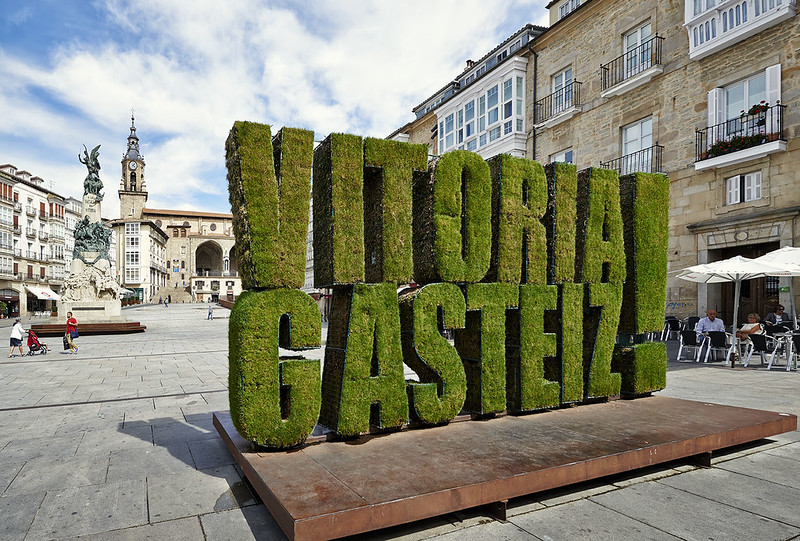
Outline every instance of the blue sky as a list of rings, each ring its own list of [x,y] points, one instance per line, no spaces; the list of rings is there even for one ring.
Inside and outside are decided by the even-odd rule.
[[[46,186],[64,196],[81,196],[85,169],[76,158],[84,143],[89,149],[100,143],[101,176],[107,195],[102,215],[117,217],[120,164],[129,132],[131,108],[135,108],[136,126],[147,167],[148,207],[229,212],[223,142],[235,119],[314,130],[317,141],[335,131],[382,138],[412,119],[411,109],[459,74],[468,58],[477,59],[526,23],[546,25],[547,14],[543,0],[456,0],[391,2],[332,0],[315,1],[215,0],[30,0],[26,2],[6,2],[0,20],[0,163],[10,163],[45,179]]]

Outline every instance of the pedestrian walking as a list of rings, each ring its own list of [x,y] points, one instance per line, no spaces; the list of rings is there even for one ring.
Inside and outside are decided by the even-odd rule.
[[[15,347],[19,347],[20,356],[24,356],[22,344],[22,340],[25,332],[22,326],[20,318],[16,318],[15,322],[12,327],[10,338],[10,351],[8,357],[10,358],[14,356],[13,353]]]
[[[210,303],[209,305],[208,310],[207,320],[213,320],[213,307]]]
[[[74,344],[74,339],[78,337],[77,324],[78,326],[77,320],[73,316],[72,312],[67,312],[66,331],[65,335],[69,349],[69,354],[76,354],[79,348]]]

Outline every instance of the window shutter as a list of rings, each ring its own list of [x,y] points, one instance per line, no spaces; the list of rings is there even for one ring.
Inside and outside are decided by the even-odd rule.
[[[729,205],[735,204],[739,202],[739,193],[740,177],[736,176],[726,179],[726,204]]]
[[[724,100],[725,94],[723,88],[717,87],[708,92],[708,127],[712,127],[725,121],[725,105]]]
[[[765,77],[766,81],[766,100],[771,107],[777,105],[781,98],[781,64],[777,64],[767,68]]]

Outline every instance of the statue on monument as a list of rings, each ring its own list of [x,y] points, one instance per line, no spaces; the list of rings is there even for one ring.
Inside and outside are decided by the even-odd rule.
[[[102,201],[103,196],[99,191],[104,187],[99,176],[99,171],[101,167],[99,163],[99,151],[100,145],[98,145],[89,153],[87,147],[83,145],[84,149],[83,158],[79,153],[78,158],[80,163],[86,165],[88,172],[84,182],[84,195],[91,194],[97,195],[97,200]]]
[[[99,158],[99,144],[90,153],[84,144],[84,156],[78,155],[79,161],[87,167],[88,173],[84,182],[84,194],[83,198],[84,216],[77,224],[74,231],[74,242],[73,261],[69,276],[65,281],[62,299],[66,301],[116,301],[120,296],[121,288],[112,277],[109,252],[111,230],[102,223],[99,204],[103,197],[100,192],[103,186],[98,173],[100,169]]]

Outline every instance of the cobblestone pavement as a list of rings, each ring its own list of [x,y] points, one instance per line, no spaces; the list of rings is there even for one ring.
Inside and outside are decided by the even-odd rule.
[[[123,314],[148,326],[144,334],[80,337],[78,355],[63,354],[59,338],[44,338],[53,350],[47,355],[5,358],[0,361],[0,540],[81,539],[210,539],[285,539],[278,527],[250,488],[211,424],[212,412],[227,409],[227,310],[218,308],[213,321],[206,320],[207,304],[169,305],[124,309]],[[360,536],[366,539],[631,539],[789,539],[800,535],[800,439],[796,431],[715,456],[709,469],[673,463],[510,501],[508,521],[496,521],[479,508]],[[671,361],[667,388],[662,395],[800,414],[800,372],[766,371],[759,364],[737,369]],[[675,359],[676,342],[669,342],[670,359]],[[0,323],[0,335],[11,331]]]

